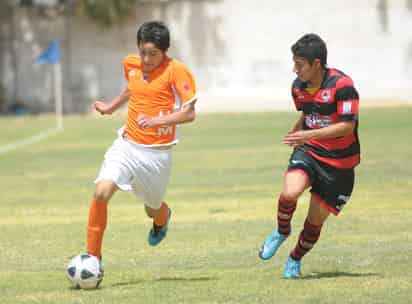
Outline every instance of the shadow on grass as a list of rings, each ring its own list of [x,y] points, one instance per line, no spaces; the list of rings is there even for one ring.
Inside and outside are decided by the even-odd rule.
[[[376,273],[354,273],[346,272],[336,271],[334,272],[313,272],[310,274],[302,276],[301,279],[306,280],[318,279],[329,278],[350,277],[372,277],[381,276],[380,274]]]
[[[180,277],[162,277],[158,278],[149,280],[137,279],[133,279],[128,281],[115,283],[111,285],[115,287],[120,286],[135,285],[147,282],[154,282],[171,281],[180,282],[178,281],[187,282],[194,282],[209,281],[213,281],[218,279],[215,277],[194,277],[190,278]]]

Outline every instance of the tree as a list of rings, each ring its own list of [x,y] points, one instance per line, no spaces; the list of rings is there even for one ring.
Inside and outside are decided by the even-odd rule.
[[[136,0],[82,0],[78,2],[79,8],[87,15],[99,23],[103,25],[108,26],[118,22],[123,18],[129,15],[132,10],[132,7],[136,5]]]

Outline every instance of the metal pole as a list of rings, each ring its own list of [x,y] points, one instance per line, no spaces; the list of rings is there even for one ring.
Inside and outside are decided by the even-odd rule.
[[[61,66],[60,62],[56,62],[58,63],[53,64],[54,76],[54,93],[55,101],[56,121],[57,129],[62,131],[63,127],[63,112],[62,91],[62,73]]]

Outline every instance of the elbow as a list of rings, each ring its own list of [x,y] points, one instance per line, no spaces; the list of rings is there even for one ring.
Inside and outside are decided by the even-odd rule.
[[[354,133],[356,124],[354,123],[356,122],[348,122],[350,123],[345,123],[344,129],[343,127],[339,133],[340,133],[339,136],[346,136]]]
[[[355,122],[350,122],[352,123],[348,124],[346,132],[348,134],[353,134],[355,130],[356,124]]]
[[[194,104],[193,102],[183,106],[183,108],[181,111],[181,118],[180,123],[187,123],[195,121],[196,113],[194,105]]]
[[[192,122],[194,121],[196,117],[196,113],[194,111],[190,113],[187,118],[187,122]]]
[[[185,122],[193,122],[195,120],[196,116],[196,112],[192,107],[190,110],[186,112],[186,117]]]
[[[191,114],[191,120],[189,121],[193,122],[195,120],[196,116],[196,112],[193,108],[193,110]]]

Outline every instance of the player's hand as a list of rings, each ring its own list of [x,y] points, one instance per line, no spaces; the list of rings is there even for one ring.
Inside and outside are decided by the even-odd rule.
[[[142,128],[153,128],[161,125],[160,119],[157,117],[151,117],[141,114],[140,114],[137,119],[137,124]]]
[[[283,138],[282,143],[286,144],[290,146],[295,147],[304,144],[304,143],[312,138],[312,133],[308,130],[309,131],[305,131],[299,130],[300,131],[290,132]]]
[[[112,112],[109,106],[103,102],[99,101],[97,101],[93,103],[93,108],[102,115],[108,114],[112,114]]]

